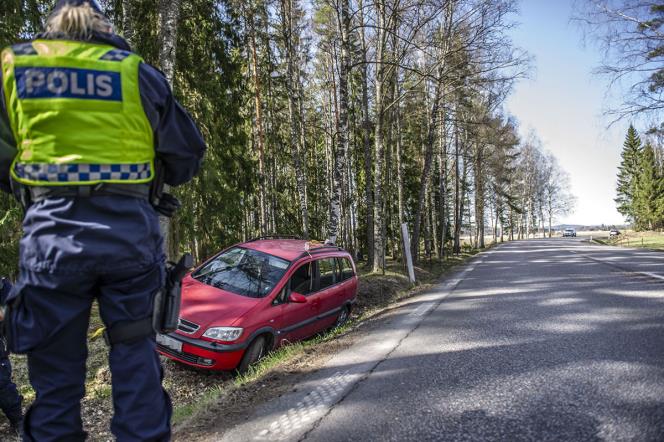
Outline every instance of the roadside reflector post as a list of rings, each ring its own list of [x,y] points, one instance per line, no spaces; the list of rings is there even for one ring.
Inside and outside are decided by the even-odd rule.
[[[404,252],[406,259],[407,266],[409,279],[411,283],[415,283],[415,277],[410,247],[410,243],[407,223],[403,223],[401,226],[404,246]]]

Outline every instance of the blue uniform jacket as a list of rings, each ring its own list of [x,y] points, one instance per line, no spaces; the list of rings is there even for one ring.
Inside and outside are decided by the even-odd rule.
[[[108,272],[139,266],[150,266],[163,259],[157,215],[147,201],[120,196],[97,196],[93,198],[51,198],[32,205],[27,212],[23,224],[24,236],[21,241],[21,266],[34,271],[52,271],[72,273],[83,271]],[[156,156],[163,162],[166,184],[177,186],[190,180],[199,170],[206,147],[199,130],[185,110],[177,103],[163,74],[150,65],[142,64],[139,71],[139,88],[144,109],[154,131]],[[0,169],[0,189],[10,193],[9,172],[16,150],[8,119],[0,77]],[[108,44],[129,51],[127,43],[119,36],[107,34],[94,34],[92,42]]]

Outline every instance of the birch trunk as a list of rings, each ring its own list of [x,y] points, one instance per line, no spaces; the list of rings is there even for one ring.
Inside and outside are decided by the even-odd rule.
[[[124,38],[129,44],[133,49],[134,39],[134,30],[132,20],[132,15],[131,0],[122,0],[122,13],[123,11],[122,20],[122,33]]]
[[[384,117],[383,113],[384,103],[383,89],[384,83],[384,60],[386,45],[386,10],[384,0],[378,0],[376,4],[378,20],[376,59],[375,100],[376,123],[374,132],[375,136],[374,149],[374,233],[376,233],[374,241],[373,271],[378,271],[383,267],[385,246],[383,235],[383,185],[382,181],[383,171],[384,144],[383,135],[383,127]]]
[[[439,156],[439,173],[440,179],[439,188],[440,198],[440,211],[441,233],[439,257],[443,261],[445,258],[445,243],[447,234],[446,209],[447,177],[447,156],[446,123],[446,116],[444,110],[441,110],[441,119],[439,141],[440,145]]]
[[[460,237],[459,239],[460,227],[460,179],[459,175],[460,171],[459,164],[460,159],[459,138],[459,130],[458,123],[455,123],[455,165],[454,163],[455,171],[455,190],[454,211],[455,209],[454,218],[454,238],[453,251],[456,255],[460,249]]]
[[[461,232],[463,223],[463,217],[465,209],[464,203],[465,203],[467,192],[467,185],[466,185],[468,169],[468,162],[464,160],[463,167],[463,174],[461,180],[461,193],[460,198],[458,219],[458,223],[455,227],[455,238],[459,238],[456,243],[455,253],[459,254],[461,250],[461,246],[460,237]],[[466,144],[464,141],[464,145]]]
[[[482,249],[485,248],[484,233],[484,177],[483,173],[484,151],[484,147],[482,143],[477,143],[477,146],[475,150],[475,172],[474,176],[475,182],[475,210],[477,233],[476,231],[477,239],[476,243],[478,248]]]
[[[361,80],[362,110],[362,136],[364,159],[365,183],[366,223],[367,263],[373,265],[374,259],[374,213],[373,180],[372,155],[370,136],[371,126],[369,116],[368,77],[367,43],[366,42],[364,28],[364,13],[363,0],[358,0],[358,4],[360,24],[360,39],[362,58]]]
[[[425,150],[423,170],[421,177],[418,201],[413,229],[413,235],[411,247],[414,262],[417,262],[418,258],[421,222],[422,222],[422,212],[424,208],[426,194],[430,179],[432,166],[433,151],[437,131],[440,105],[442,98],[442,92],[444,88],[444,60],[447,55],[451,34],[451,28],[454,10],[454,2],[449,2],[446,7],[445,18],[441,23],[439,31],[443,44],[438,54],[439,62],[433,100],[431,105]]]
[[[348,148],[348,77],[350,66],[350,50],[349,33],[350,27],[349,0],[341,0],[338,12],[338,30],[341,37],[341,54],[339,66],[338,92],[339,96],[338,107],[338,122],[336,126],[336,141],[335,158],[333,174],[333,186],[330,203],[330,214],[328,238],[331,243],[336,243],[340,225],[343,184],[343,175],[345,168],[346,152]]]
[[[496,221],[493,225],[493,238],[494,244],[497,244],[498,240],[498,234],[499,214],[500,206],[498,200],[498,198],[496,201],[494,217],[496,217],[492,221],[492,222]],[[501,222],[501,224],[501,237],[502,235],[502,229],[503,227]]]
[[[549,227],[548,238],[552,238],[552,217],[553,211],[551,199],[551,196],[549,196],[548,201],[548,225]]]
[[[438,250],[438,245],[437,224],[435,215],[436,207],[435,192],[432,190],[429,194],[429,208],[428,215],[430,219],[430,234],[429,239],[431,242],[430,259],[434,252]]]
[[[414,263],[416,263],[419,258],[418,254],[420,238],[420,226],[422,222],[422,216],[425,205],[426,194],[429,184],[432,166],[433,150],[439,112],[439,107],[441,98],[442,80],[436,82],[434,95],[429,118],[429,128],[428,126],[425,148],[423,171],[421,176],[419,193],[418,198],[418,205],[416,210],[415,219],[413,230],[413,237],[411,246]]]
[[[159,42],[160,46],[159,57],[159,63],[162,71],[169,84],[173,87],[176,60],[177,38],[177,32],[180,9],[180,0],[160,0],[159,7]],[[163,246],[167,259],[174,260],[177,253],[175,249],[177,243],[174,240],[173,227],[171,218],[161,216],[159,222],[164,241]],[[169,189],[166,184],[163,191],[167,192]],[[123,7],[129,2],[125,1]]]
[[[395,155],[396,157],[397,177],[398,217],[399,228],[404,222],[404,195],[402,149],[402,138],[401,115],[400,105],[398,102],[395,108],[394,114],[396,129],[396,151]],[[398,77],[395,83],[395,96],[400,96],[400,89]],[[403,237],[401,243],[403,246]]]

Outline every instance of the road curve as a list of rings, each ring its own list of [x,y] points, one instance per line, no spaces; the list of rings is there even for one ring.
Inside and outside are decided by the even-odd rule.
[[[262,406],[247,423],[224,434],[222,440],[391,441],[566,441],[623,440],[664,441],[664,255],[643,251],[594,246],[574,239],[514,241],[485,253],[467,269],[432,292],[413,300],[366,338],[331,361],[326,368],[296,387],[297,391]]]

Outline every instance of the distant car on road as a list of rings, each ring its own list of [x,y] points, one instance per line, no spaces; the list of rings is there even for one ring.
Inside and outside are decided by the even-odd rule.
[[[619,236],[622,233],[616,229],[612,229],[609,233],[609,237],[612,238]]]
[[[576,233],[575,229],[571,228],[567,228],[563,230],[563,237],[576,237]]]
[[[182,285],[181,315],[178,330],[166,335],[157,335],[157,351],[166,357],[196,367],[215,370],[236,370],[243,372],[271,350],[286,343],[304,339],[329,328],[339,326],[348,319],[357,294],[358,280],[353,260],[348,252],[337,246],[284,237],[263,237],[230,247],[210,259],[184,278]]]

